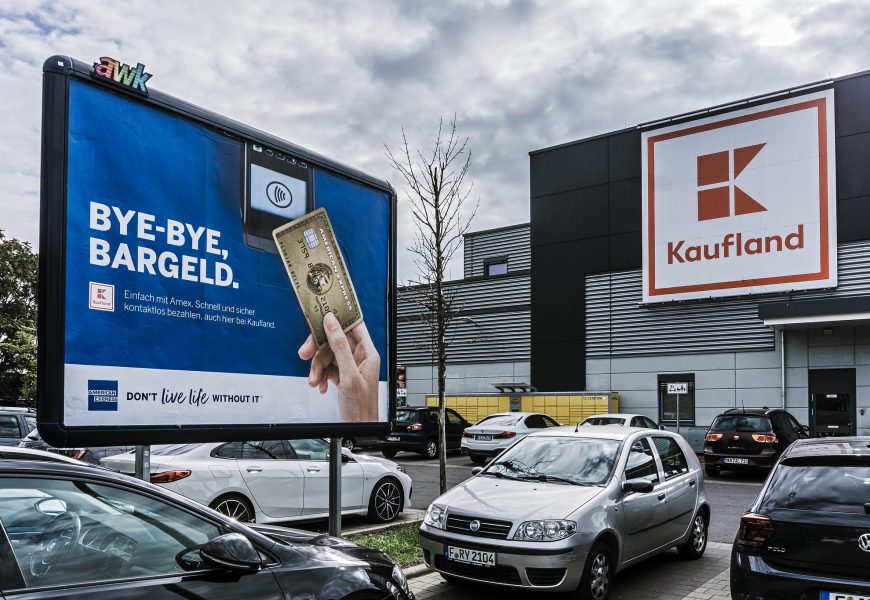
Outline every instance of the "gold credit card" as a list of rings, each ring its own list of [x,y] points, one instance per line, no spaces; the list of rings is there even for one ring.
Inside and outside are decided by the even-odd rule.
[[[360,306],[325,209],[320,208],[272,231],[273,236],[288,273],[298,300],[318,348],[323,348],[328,344],[323,325],[323,319],[327,312],[333,312],[346,333],[363,319]]]

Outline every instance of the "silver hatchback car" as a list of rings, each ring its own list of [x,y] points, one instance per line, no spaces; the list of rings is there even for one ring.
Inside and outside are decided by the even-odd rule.
[[[592,426],[580,428],[558,427],[530,434],[492,461],[485,469],[475,468],[475,475],[435,500],[429,507],[419,533],[425,562],[449,581],[465,580],[545,591],[579,591],[581,598],[604,600],[610,595],[614,573],[634,563],[674,547],[687,559],[699,559],[705,551],[710,514],[700,463],[685,438],[666,431]]]

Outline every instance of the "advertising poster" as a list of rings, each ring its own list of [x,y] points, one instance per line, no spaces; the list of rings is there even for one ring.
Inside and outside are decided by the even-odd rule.
[[[642,133],[643,195],[644,303],[835,287],[837,283],[836,252],[836,174],[834,132],[834,91],[827,89]]]
[[[225,439],[255,432],[258,427],[302,430],[312,425],[331,425],[335,436],[351,424],[388,422],[390,415],[388,375],[391,357],[394,198],[387,184],[371,185],[281,146],[169,110],[158,100],[141,98],[79,77],[67,78],[66,158],[62,258],[61,298],[44,297],[41,309],[62,312],[62,381],[57,398],[40,398],[40,403],[61,402],[47,411],[54,422],[48,429],[141,428],[176,432],[162,435],[165,440],[182,440],[184,428],[210,430],[197,436]],[[301,350],[311,332],[272,237],[272,230],[321,207],[326,212],[363,315],[363,323],[345,335],[356,355],[366,354],[355,375],[363,383],[343,391],[334,381],[311,387],[312,351]],[[260,438],[275,435],[263,429]]]

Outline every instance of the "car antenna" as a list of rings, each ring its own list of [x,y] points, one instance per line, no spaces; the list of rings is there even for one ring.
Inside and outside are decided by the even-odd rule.
[[[575,431],[573,432],[577,433],[579,431],[579,427],[580,421],[578,421],[575,427]]]

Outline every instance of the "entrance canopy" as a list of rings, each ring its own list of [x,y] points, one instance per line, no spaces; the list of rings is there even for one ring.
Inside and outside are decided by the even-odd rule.
[[[785,302],[776,302],[760,304],[758,310],[758,317],[768,326],[787,329],[829,325],[837,323],[842,324],[847,323],[853,325],[870,324],[870,297],[832,298]]]

